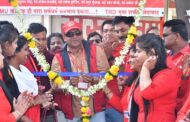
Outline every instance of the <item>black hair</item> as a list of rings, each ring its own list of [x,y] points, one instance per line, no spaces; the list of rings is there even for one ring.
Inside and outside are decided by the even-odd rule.
[[[45,31],[47,34],[47,30],[42,24],[38,23],[31,23],[29,26],[28,30],[27,31],[31,33],[35,34]]]
[[[136,42],[140,49],[145,50],[147,54],[153,55],[152,49],[156,50],[155,51],[155,55],[157,56],[157,61],[154,69],[152,71],[151,69],[150,76],[151,78],[159,71],[166,68],[166,53],[163,42],[164,42],[158,35],[152,34],[147,34],[143,35],[139,37],[138,36]],[[146,121],[148,113],[149,103],[149,101],[143,98],[145,111],[145,121]]]
[[[188,32],[186,24],[183,20],[178,19],[175,19],[167,21],[164,23],[164,27],[171,27],[171,31],[176,33],[180,33],[179,34],[183,39],[184,41],[188,41]]]
[[[102,41],[102,36],[97,32],[91,32],[88,36],[87,38],[88,42],[90,38],[96,36],[94,35],[98,35]]]
[[[50,48],[51,39],[54,37],[57,37],[61,39],[63,42],[64,44],[64,40],[63,37],[61,33],[53,33],[49,35],[47,39],[47,46],[49,50]]]
[[[130,16],[129,17],[121,16],[116,16],[113,20],[113,25],[119,24],[119,23],[123,22],[128,25],[131,26],[135,21],[134,17]]]
[[[0,21],[0,26],[6,24],[13,24],[8,21]]]
[[[19,33],[17,29],[15,28],[13,24],[9,23],[5,23],[1,25],[0,26],[0,44],[3,44],[7,42],[11,43],[18,37]]]
[[[27,39],[23,36],[19,36],[17,42],[17,47],[15,51],[15,52],[19,52],[24,46],[25,45],[27,44]]]
[[[11,106],[11,112],[14,111],[13,102],[13,98],[15,94],[15,96],[19,95],[18,88],[18,86],[14,84],[17,84],[15,83],[9,82],[7,75],[9,72],[8,73],[8,68],[9,64],[8,64],[6,59],[5,58],[3,62],[4,64],[3,70],[2,68],[1,70],[3,74],[3,78],[2,80],[4,81],[0,81],[0,86],[3,90]],[[13,24],[7,21],[0,21],[0,45],[2,45],[6,43],[6,42],[11,43],[18,37],[19,33],[17,29],[15,28]],[[14,91],[16,88],[16,92]],[[12,92],[13,91],[15,92]]]
[[[164,47],[164,43],[162,42],[164,42],[158,35],[152,34],[147,34],[143,35],[139,37],[138,36],[136,42],[138,46],[142,49],[146,51],[146,53],[152,55],[151,53],[153,52],[150,50],[154,49],[155,51],[155,55],[158,56],[157,62],[154,69],[151,72],[151,77],[156,73],[161,70],[165,68],[166,68],[166,52]]]
[[[103,27],[107,24],[112,25],[113,21],[114,20],[105,20],[102,24],[101,29],[103,32]]]

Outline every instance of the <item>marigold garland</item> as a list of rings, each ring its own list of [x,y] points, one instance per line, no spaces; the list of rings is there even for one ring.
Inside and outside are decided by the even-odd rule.
[[[46,60],[45,59],[44,55],[40,54],[38,48],[34,45],[30,46],[30,49],[32,53],[37,60],[40,66],[42,67],[43,71],[47,72],[49,73],[47,73],[50,80],[51,81],[57,85],[61,87],[59,88],[65,89],[73,95],[80,97],[82,97],[81,101],[82,109],[81,107],[82,117],[82,122],[89,122],[90,118],[90,117],[92,113],[89,107],[89,96],[93,95],[95,93],[99,90],[103,88],[107,83],[109,81],[116,77],[119,71],[119,67],[121,63],[123,63],[125,56],[129,50],[130,44],[132,44],[135,37],[137,33],[137,30],[135,26],[131,26],[129,30],[128,36],[129,35],[131,35],[130,38],[126,39],[126,40],[125,44],[123,48],[120,52],[121,55],[115,59],[115,62],[107,72],[102,80],[99,81],[99,83],[89,87],[87,90],[78,89],[78,88],[66,83],[64,83],[64,81],[59,74],[55,72],[50,70],[50,66]],[[32,38],[31,34],[27,32],[27,33],[24,34],[24,37],[29,41],[29,45],[34,42],[36,42],[34,38]]]
[[[139,0],[137,11],[137,15],[135,17],[135,25],[138,26],[139,26],[139,22],[141,17],[142,16],[144,11],[144,7],[146,3],[146,0]]]
[[[81,117],[82,122],[88,122],[89,119],[90,121],[90,117],[92,114],[92,112],[90,108],[89,107],[89,102],[90,98],[85,96],[83,96],[81,100],[81,105],[82,105],[81,109],[82,115],[82,119]]]
[[[51,81],[57,85],[61,87],[59,88],[65,89],[73,95],[80,97],[81,97],[81,103],[82,107],[81,109],[82,115],[82,119],[81,117],[82,122],[90,122],[90,117],[92,114],[92,113],[89,107],[89,96],[93,95],[95,93],[99,90],[103,88],[107,83],[107,82],[111,80],[118,75],[119,70],[119,66],[122,64],[125,57],[125,56],[129,50],[130,46],[135,38],[137,34],[137,30],[135,26],[133,25],[132,25],[129,30],[127,38],[125,44],[123,48],[120,52],[121,55],[120,56],[115,58],[115,62],[113,66],[108,70],[103,78],[99,82],[99,83],[89,87],[87,90],[78,89],[78,88],[73,86],[68,83],[65,83],[61,76],[58,75],[58,73],[51,71],[50,70],[50,66],[46,60],[45,59],[44,55],[40,54],[38,49],[36,46],[36,40],[32,37],[30,33],[26,33],[23,35],[29,42],[29,46],[32,53],[37,60],[40,66],[42,67],[43,71],[47,72],[49,73],[47,73],[50,80]],[[138,11],[138,14],[136,17],[138,20],[143,12],[139,12],[140,11],[143,9],[145,2],[145,0],[140,0]],[[12,1],[11,5],[14,7],[18,6],[18,0],[10,0]]]
[[[37,60],[39,64],[42,67],[43,71],[47,72],[49,79],[57,85],[61,87],[62,89],[66,89],[68,91],[73,95],[80,97],[85,96],[89,96],[93,95],[97,91],[101,89],[105,86],[107,82],[111,80],[115,77],[116,77],[119,71],[119,67],[120,65],[123,61],[127,52],[128,52],[130,45],[131,43],[132,45],[133,40],[135,37],[137,33],[137,30],[135,26],[131,26],[129,31],[128,34],[129,35],[131,35],[130,38],[127,38],[125,44],[125,45],[121,51],[120,52],[121,55],[115,59],[115,62],[107,72],[104,77],[99,83],[89,87],[87,90],[78,89],[78,88],[73,86],[69,84],[63,84],[64,80],[58,74],[58,73],[52,71],[48,71],[50,70],[50,66],[46,60],[45,59],[44,55],[40,54],[38,49],[35,44],[34,46],[33,44],[37,42],[32,36],[29,32],[23,34],[23,35],[28,41],[30,46],[29,46],[32,53]]]
[[[35,48],[36,46],[36,44],[37,40],[33,38],[31,34],[28,32],[24,33],[23,35],[27,40],[29,44],[28,44],[30,48]]]
[[[12,5],[10,6],[17,7],[18,5],[18,0],[9,0],[9,3]]]

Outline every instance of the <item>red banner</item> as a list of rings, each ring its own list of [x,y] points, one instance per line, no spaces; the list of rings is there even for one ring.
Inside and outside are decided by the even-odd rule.
[[[133,16],[137,14],[136,8],[137,10],[138,2],[139,0],[88,0],[19,0],[19,4],[21,11],[24,14],[39,15],[85,15],[110,16],[114,16],[118,15],[123,16]],[[147,0],[144,11],[143,16],[156,16],[158,17],[163,16],[164,6],[163,0]],[[0,3],[0,14],[14,14],[15,12],[8,2],[8,0],[1,0]]]

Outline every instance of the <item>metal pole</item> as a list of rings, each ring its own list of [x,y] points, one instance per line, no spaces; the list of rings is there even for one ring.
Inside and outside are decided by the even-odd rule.
[[[168,20],[168,16],[169,4],[169,0],[164,0],[164,20],[167,21]]]

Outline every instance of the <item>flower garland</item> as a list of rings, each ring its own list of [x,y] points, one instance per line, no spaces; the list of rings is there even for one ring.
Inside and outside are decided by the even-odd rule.
[[[23,14],[22,16],[22,13],[19,8],[19,3],[20,5],[19,0],[8,0],[8,1],[10,4],[14,9],[16,13],[16,16],[19,22],[19,27],[21,30],[21,32],[26,32],[26,31],[25,24],[26,26],[25,22],[25,18]]]
[[[82,105],[81,109],[82,115],[82,119],[81,117],[82,122],[89,122],[90,118],[90,117],[92,114],[92,112],[90,108],[89,107],[89,99],[91,98],[83,96],[81,100],[81,105]]]
[[[139,26],[139,22],[144,10],[144,7],[146,3],[146,0],[139,0],[139,2],[137,10],[137,15],[135,17],[135,25],[138,26]]]
[[[119,67],[122,63],[130,47],[130,44],[132,44],[134,39],[137,34],[137,30],[135,26],[133,26],[135,25],[131,26],[128,33],[128,37],[123,48],[120,52],[121,55],[118,57],[116,57],[114,65],[107,71],[103,79],[99,81],[99,83],[89,87],[87,90],[78,89],[78,88],[73,86],[68,83],[62,83],[65,81],[55,72],[50,70],[50,66],[48,62],[46,60],[43,54],[40,54],[38,48],[37,49],[35,42],[36,44],[37,40],[33,38],[31,34],[28,32],[22,35],[28,40],[30,49],[33,55],[37,60],[40,66],[42,67],[43,71],[48,72],[48,76],[51,82],[52,81],[57,85],[61,87],[59,88],[65,89],[73,95],[80,97],[85,96],[89,96],[93,95],[97,91],[101,89],[105,86],[107,82],[111,80],[115,77],[116,77],[119,71]]]
[[[43,71],[48,72],[48,76],[50,80],[51,81],[57,85],[61,87],[59,88],[65,89],[73,95],[77,96],[81,98],[81,102],[82,108],[81,107],[82,117],[82,122],[90,122],[90,117],[92,113],[89,107],[89,96],[93,95],[95,93],[99,90],[103,88],[107,83],[109,81],[116,77],[119,71],[119,66],[122,64],[126,54],[128,53],[130,46],[133,42],[133,41],[137,34],[137,30],[135,26],[134,25],[130,27],[126,41],[123,48],[120,52],[120,56],[116,58],[115,59],[115,63],[111,67],[106,73],[103,79],[99,81],[99,83],[89,87],[87,90],[83,90],[79,89],[78,88],[73,86],[68,83],[64,82],[64,81],[61,76],[57,75],[59,74],[50,70],[50,66],[43,55],[39,53],[39,49],[36,46],[36,44],[37,40],[32,37],[30,33],[25,33],[23,36],[28,40],[30,49],[33,55],[37,60],[40,66],[42,67]],[[10,4],[15,8],[17,16],[21,23],[23,24],[21,28],[23,28],[24,33],[25,32],[24,25],[24,19],[22,18],[20,10],[18,8],[19,3],[18,0],[9,0]],[[146,0],[140,0],[139,3],[137,10],[136,20],[135,25],[137,25],[139,24],[139,20],[143,12],[144,6],[146,2]]]
[[[61,84],[60,87],[60,88],[65,89],[73,95],[80,97],[85,96],[90,96],[97,92],[99,90],[103,88],[107,83],[107,82],[111,80],[115,77],[116,77],[119,71],[119,66],[122,64],[125,57],[129,50],[130,46],[133,42],[134,39],[137,34],[137,30],[135,26],[134,25],[130,27],[128,34],[128,38],[126,40],[125,44],[123,48],[120,52],[121,55],[118,57],[116,57],[114,65],[111,66],[111,67],[106,73],[103,79],[98,82],[98,84],[96,84],[92,86],[91,86],[86,90],[78,89],[78,88],[73,86],[68,83]]]
[[[17,7],[19,3],[18,0],[9,0],[9,3],[12,5],[10,6]]]
[[[73,86],[68,83],[64,82],[64,80],[55,72],[50,70],[50,66],[48,62],[46,60],[44,56],[45,55],[40,54],[38,49],[36,46],[36,44],[37,40],[33,38],[31,34],[27,32],[22,35],[27,39],[28,43],[29,41],[29,46],[31,51],[33,55],[37,60],[40,66],[42,67],[43,71],[48,72],[48,76],[50,80],[61,88],[66,90],[71,93],[71,94],[80,97],[78,98],[82,98],[81,101],[82,109],[81,107],[82,117],[82,122],[89,122],[90,118],[90,117],[92,114],[92,113],[89,107],[89,102],[90,96],[97,92],[99,90],[105,87],[107,83],[115,77],[116,77],[119,71],[119,66],[122,64],[125,57],[125,56],[129,50],[130,46],[133,42],[134,39],[137,34],[137,30],[135,26],[133,26],[135,25],[131,26],[128,33],[128,37],[123,48],[120,52],[121,55],[115,59],[115,63],[114,64],[106,73],[103,79],[99,81],[99,83],[89,87],[87,90],[78,89],[78,88]]]
[[[36,43],[38,43],[38,41],[34,38],[32,37],[31,33],[27,32],[22,35],[27,39],[30,51],[31,51],[33,55],[37,60],[39,64],[42,68],[44,72],[48,72],[48,74],[50,81],[52,81],[59,86],[59,85],[63,84],[64,81],[57,73],[50,70],[50,65],[46,60],[44,55],[39,53],[39,49],[36,47]]]

